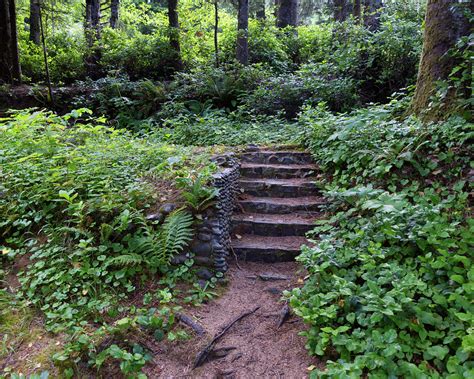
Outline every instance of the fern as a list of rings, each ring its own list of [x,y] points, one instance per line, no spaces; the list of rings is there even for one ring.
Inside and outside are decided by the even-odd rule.
[[[135,253],[130,253],[128,254],[123,254],[119,256],[110,259],[107,263],[109,265],[113,265],[122,267],[131,266],[136,266],[142,264],[145,260],[143,256],[139,254]]]
[[[193,218],[191,214],[179,208],[168,216],[162,226],[157,237],[158,247],[151,260],[152,264],[168,264],[173,256],[180,252],[186,247],[193,236],[193,230],[192,226],[193,222]]]

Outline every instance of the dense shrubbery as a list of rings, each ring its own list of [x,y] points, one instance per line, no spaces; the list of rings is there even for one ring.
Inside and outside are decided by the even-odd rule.
[[[292,143],[299,141],[298,125],[288,123],[276,117],[268,116],[258,116],[248,113],[241,109],[230,113],[221,110],[209,109],[200,115],[183,113],[175,117],[167,119],[163,127],[155,134],[158,138],[168,142],[184,145],[197,145],[208,146],[217,144],[229,146],[251,144]]]
[[[153,188],[153,180],[167,180],[172,183],[178,177],[196,177],[198,168],[204,183],[211,170],[204,150],[197,156],[190,149],[174,147],[137,138],[127,132],[107,128],[99,118],[86,123],[79,120],[86,110],[78,110],[62,117],[42,112],[18,112],[0,124],[0,135],[2,178],[0,189],[0,234],[4,243],[2,257],[16,258],[29,257],[28,269],[21,275],[22,294],[45,312],[51,329],[75,325],[78,319],[92,315],[97,317],[119,298],[134,289],[135,276],[166,269],[171,256],[190,239],[191,215],[181,211],[174,212],[161,224],[148,221],[145,216],[146,208],[160,196]]]
[[[395,101],[389,106],[381,106],[358,111],[351,115],[334,116],[322,109],[307,109],[300,120],[307,125],[306,138],[317,161],[332,179],[327,186],[327,196],[332,199],[334,215],[321,223],[314,231],[319,237],[314,246],[305,248],[299,259],[311,273],[303,288],[293,290],[289,296],[292,307],[311,327],[306,333],[309,351],[313,354],[328,357],[327,371],[313,373],[314,377],[364,376],[385,377],[389,375],[404,377],[462,377],[473,373],[473,282],[473,238],[474,224],[468,218],[469,208],[466,178],[473,149],[467,143],[473,136],[472,125],[460,118],[452,118],[443,123],[423,124],[413,117],[397,122],[396,113],[403,109],[403,103]]]

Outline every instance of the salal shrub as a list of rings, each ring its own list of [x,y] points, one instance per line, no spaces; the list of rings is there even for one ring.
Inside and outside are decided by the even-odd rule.
[[[439,124],[423,124],[414,118],[397,121],[394,117],[404,103],[393,101],[391,105],[360,110],[351,115],[333,116],[322,109],[307,109],[302,116],[311,150],[319,163],[331,179],[327,184],[326,195],[331,202],[332,217],[320,222],[313,232],[314,247],[305,247],[298,259],[308,270],[309,276],[303,287],[288,294],[292,308],[310,327],[306,334],[309,353],[327,358],[326,370],[312,372],[313,377],[466,377],[474,375],[474,307],[472,303],[474,286],[473,249],[474,222],[470,219],[467,176],[472,149],[468,142],[473,136],[472,125],[458,117]]]

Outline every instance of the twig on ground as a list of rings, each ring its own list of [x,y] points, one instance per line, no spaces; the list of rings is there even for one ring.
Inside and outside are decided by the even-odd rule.
[[[207,359],[209,355],[213,349],[218,340],[223,337],[226,332],[235,324],[239,321],[248,316],[256,312],[260,307],[258,306],[252,310],[244,313],[239,316],[231,322],[224,327],[221,332],[218,333],[211,341],[197,356],[194,363],[193,368],[194,369],[202,365]]]

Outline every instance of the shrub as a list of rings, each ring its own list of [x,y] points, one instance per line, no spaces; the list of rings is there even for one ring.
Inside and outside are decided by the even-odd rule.
[[[266,114],[274,114],[283,111],[287,118],[294,118],[304,104],[311,104],[315,105],[321,102],[326,102],[332,111],[338,111],[351,109],[357,102],[357,90],[356,83],[352,78],[341,75],[333,65],[327,64],[305,64],[297,72],[290,74],[286,74],[274,77],[270,77],[261,83],[258,88],[245,98],[245,104],[250,108],[254,109],[257,113]]]
[[[21,111],[2,121],[0,137],[2,183],[0,187],[0,234],[5,245],[1,247],[11,257],[25,254],[30,265],[20,277],[22,287],[21,294],[45,312],[49,328],[55,329],[74,326],[77,321],[89,316],[100,317],[115,301],[134,289],[136,277],[166,269],[171,256],[183,247],[190,237],[192,218],[182,210],[170,215],[162,226],[145,218],[145,210],[161,195],[156,193],[150,181],[154,178],[173,182],[177,177],[197,175],[195,170],[199,167],[200,175],[207,179],[213,168],[207,164],[207,156],[204,151],[198,156],[188,149],[175,147],[136,137],[126,131],[115,130],[104,126],[100,120],[92,120],[88,123],[81,122],[88,111],[83,109],[74,111],[62,117],[50,113]]]
[[[462,377],[474,370],[472,357],[474,324],[472,299],[473,291],[472,249],[474,224],[468,217],[469,208],[465,177],[468,171],[472,148],[467,144],[472,135],[472,125],[459,118],[453,118],[443,123],[423,125],[413,117],[402,121],[394,120],[394,114],[404,103],[394,101],[390,106],[381,106],[358,111],[351,115],[334,116],[321,109],[306,109],[301,120],[308,126],[306,139],[318,162],[332,179],[325,194],[332,200],[333,217],[320,222],[313,232],[315,246],[304,248],[299,258],[311,274],[302,289],[294,289],[289,295],[291,306],[310,326],[306,334],[310,353],[328,358],[326,371],[314,371],[312,377],[368,376],[373,377]]]

